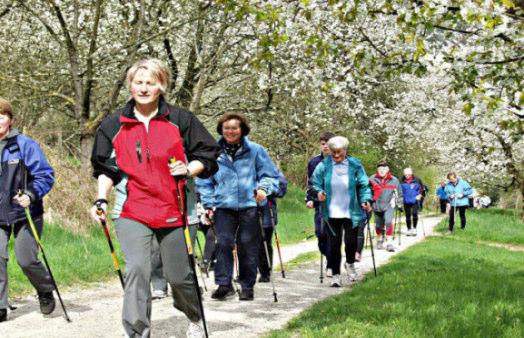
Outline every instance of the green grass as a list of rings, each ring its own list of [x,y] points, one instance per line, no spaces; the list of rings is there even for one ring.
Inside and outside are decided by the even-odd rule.
[[[455,233],[453,236],[461,240],[472,242],[481,241],[492,241],[507,244],[524,245],[524,223],[520,222],[518,216],[510,209],[482,209],[480,210],[468,209],[466,213],[467,222],[465,231],[461,231],[457,224],[460,224],[460,218],[457,212],[457,219],[455,223]],[[447,217],[446,220],[438,225],[438,230],[443,233],[448,229]]]
[[[309,252],[303,253],[299,255],[293,259],[285,263],[284,266],[286,271],[293,270],[297,269],[298,268],[305,263],[308,263],[313,261],[317,261],[320,259],[320,255],[319,251],[312,251],[314,252]],[[280,264],[275,264],[275,267],[276,271],[280,272],[281,271],[280,266]]]
[[[377,278],[370,275],[362,282],[356,285],[353,290],[327,299],[318,303],[290,321],[285,329],[271,332],[268,337],[423,337],[524,337],[524,254],[481,244],[465,242],[460,236],[430,237],[424,242],[410,248],[392,259],[391,263],[379,268]],[[521,224],[516,231],[520,236],[524,231]],[[494,217],[497,213],[487,212],[487,217]],[[471,227],[476,226],[472,218]]]
[[[45,224],[41,241],[47,258],[60,290],[69,285],[97,281],[106,280],[112,277],[116,278],[108,244],[101,227],[94,228],[88,235],[74,234],[55,225]],[[9,249],[10,259],[8,263],[9,291],[11,296],[17,296],[34,292],[33,288],[16,262],[14,251],[14,237],[10,238]],[[118,253],[119,247],[115,234],[111,234]],[[119,257],[120,264],[123,270],[123,259]]]
[[[303,240],[310,236],[314,236],[314,222],[313,217],[314,213],[314,209],[307,209],[305,205],[305,192],[300,188],[290,182],[286,196],[285,197],[277,201],[278,211],[278,223],[277,227],[280,243],[285,244],[295,243]]]

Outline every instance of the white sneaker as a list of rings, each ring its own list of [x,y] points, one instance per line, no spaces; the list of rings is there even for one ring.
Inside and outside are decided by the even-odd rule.
[[[416,228],[412,228],[412,236],[417,236],[417,229]]]
[[[395,252],[395,248],[393,244],[392,243],[388,243],[386,246],[386,251],[391,252]]]
[[[328,278],[332,278],[333,276],[333,272],[331,268],[327,268],[329,269],[326,269],[326,277]]]
[[[205,334],[203,328],[202,320],[201,320],[197,322],[190,322],[188,328],[186,332],[186,337],[189,338],[204,338]]]
[[[346,262],[344,265],[348,274],[349,280],[352,281],[356,281],[358,278],[358,273],[356,269],[354,264],[350,264]]]
[[[332,287],[340,287],[342,286],[341,279],[339,274],[335,275],[334,275],[332,279],[331,286]]]
[[[153,290],[152,293],[152,299],[161,299],[167,297],[167,292],[163,290]]]

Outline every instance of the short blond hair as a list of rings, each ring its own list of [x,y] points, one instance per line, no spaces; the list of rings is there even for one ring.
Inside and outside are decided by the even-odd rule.
[[[1,97],[0,98],[0,114],[4,115],[8,115],[10,119],[13,119],[13,112],[12,107],[9,101]]]
[[[169,69],[166,64],[162,61],[155,58],[151,58],[138,61],[127,71],[126,82],[128,90],[130,90],[132,82],[138,71],[142,69],[149,71],[154,78],[159,81],[160,89],[162,94],[166,94],[167,90],[169,86],[171,74]]]

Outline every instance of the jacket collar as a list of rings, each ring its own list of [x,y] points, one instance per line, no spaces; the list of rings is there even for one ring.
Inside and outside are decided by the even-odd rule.
[[[127,103],[123,109],[121,114],[120,121],[124,123],[139,123],[134,113],[135,101],[134,99],[130,99]],[[169,106],[165,100],[163,96],[160,96],[158,106],[158,110],[156,114],[153,118],[166,117],[170,112]]]

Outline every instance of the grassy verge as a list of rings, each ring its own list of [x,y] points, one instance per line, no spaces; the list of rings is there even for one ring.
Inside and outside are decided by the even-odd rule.
[[[524,254],[464,241],[458,236],[445,237],[433,237],[422,243],[410,248],[392,259],[391,263],[380,268],[378,277],[369,277],[354,287],[351,292],[347,292],[318,303],[288,323],[285,329],[268,333],[269,337],[417,337],[425,336],[438,337],[524,337]],[[521,224],[516,233],[523,234],[524,228]],[[470,226],[477,226],[472,217]],[[486,217],[495,216],[489,212]]]
[[[49,263],[59,288],[74,284],[105,280],[115,276],[109,248],[101,227],[92,230],[86,235],[78,235],[51,224],[46,224],[41,240]],[[10,259],[8,264],[9,290],[11,296],[31,293],[35,291],[16,262],[14,251],[14,239],[12,238],[9,244],[9,251]],[[113,233],[112,237],[118,253],[119,251],[118,241]],[[123,260],[120,256],[119,261],[123,266]]]
[[[304,200],[305,195],[304,191],[297,186],[290,183],[288,187],[288,191],[284,198],[278,200],[278,223],[277,230],[281,244],[286,244],[295,243],[303,240],[307,237],[314,236],[314,219],[313,221],[314,210],[306,208]]]
[[[483,210],[468,209],[466,214],[467,223],[465,231],[461,231],[459,226],[460,218],[457,213],[457,217],[455,234],[453,236],[460,240],[472,242],[483,241],[492,241],[507,244],[524,245],[524,224],[519,221],[513,210],[503,209],[481,209]],[[441,222],[438,227],[438,231],[443,233],[447,231],[447,217],[445,222]]]

